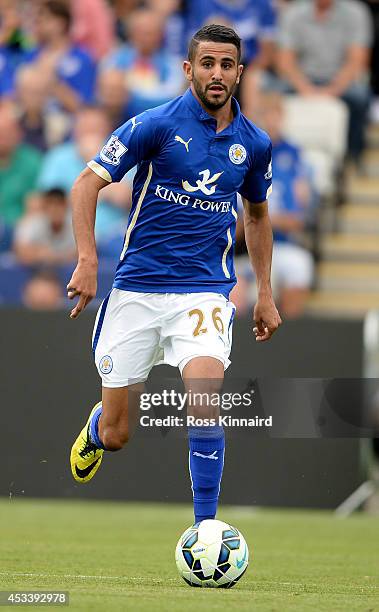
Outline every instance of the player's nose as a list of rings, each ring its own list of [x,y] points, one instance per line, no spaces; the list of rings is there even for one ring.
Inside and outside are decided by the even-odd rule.
[[[212,76],[212,81],[216,81],[221,83],[223,79],[222,78],[222,73],[221,66],[215,66],[214,69]]]

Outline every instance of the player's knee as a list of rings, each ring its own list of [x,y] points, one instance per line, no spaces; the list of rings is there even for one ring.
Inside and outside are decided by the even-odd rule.
[[[106,450],[113,451],[121,450],[128,441],[128,431],[124,430],[114,427],[105,427],[102,433],[102,442]]]

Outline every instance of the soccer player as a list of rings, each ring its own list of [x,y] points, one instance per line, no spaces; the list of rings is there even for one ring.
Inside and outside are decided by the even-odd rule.
[[[164,363],[178,367],[187,391],[196,380],[204,380],[202,391],[219,389],[229,362],[232,326],[235,309],[228,296],[236,281],[233,266],[233,247],[236,219],[236,197],[238,191],[244,199],[246,241],[257,279],[258,297],[254,310],[256,341],[267,341],[281,323],[271,292],[270,277],[272,234],[267,202],[271,187],[271,144],[267,135],[244,117],[232,95],[241,77],[240,38],[231,28],[212,24],[200,29],[190,41],[188,60],[184,62],[184,71],[190,86],[186,93],[170,102],[136,116],[114,132],[98,155],[79,176],[72,190],[73,221],[78,250],[78,264],[67,287],[69,298],[79,297],[70,317],[76,318],[96,294],[97,264],[94,225],[98,192],[112,181],[120,181],[127,171],[137,164],[132,207],[113,287],[99,309],[93,333],[93,352],[102,383],[102,400],[93,409],[71,452],[71,467],[75,481],[85,482],[91,479],[100,465],[104,451],[120,450],[128,440],[138,392],[155,364]],[[196,522],[215,517],[222,474],[225,448],[223,427],[189,427],[190,466]],[[188,406],[193,415],[211,413],[211,407]]]

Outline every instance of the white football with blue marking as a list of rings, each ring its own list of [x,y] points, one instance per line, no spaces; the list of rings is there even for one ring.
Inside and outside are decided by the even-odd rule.
[[[224,522],[217,520],[204,520],[187,529],[180,538],[176,547],[175,558],[178,571],[188,585],[196,587],[213,587],[230,588],[234,586],[243,575],[248,567],[249,553],[245,539],[239,530]]]

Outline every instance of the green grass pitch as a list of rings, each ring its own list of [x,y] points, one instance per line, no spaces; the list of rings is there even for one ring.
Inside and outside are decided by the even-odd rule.
[[[234,524],[246,537],[251,552],[251,562],[245,575],[234,589],[190,589],[177,574],[174,559],[174,550],[178,537],[192,521],[191,506],[119,503],[14,499],[0,499],[0,547],[1,551],[0,590],[66,590],[70,592],[70,607],[62,609],[90,611],[176,612],[180,610],[205,611],[292,611],[355,611],[368,612],[379,611],[379,526],[377,518],[359,514],[345,520],[336,518],[329,512],[229,508],[221,507],[218,518]],[[44,606],[32,607],[41,611]]]

